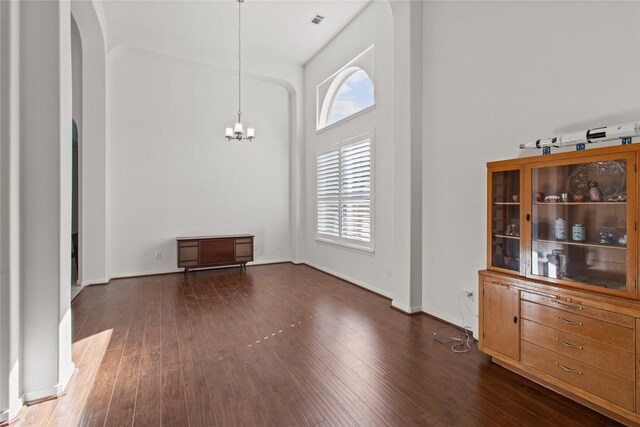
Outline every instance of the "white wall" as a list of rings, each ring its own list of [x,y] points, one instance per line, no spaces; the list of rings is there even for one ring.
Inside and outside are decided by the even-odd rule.
[[[305,212],[306,262],[383,294],[392,297],[396,291],[392,276],[388,274],[393,265],[394,166],[393,159],[394,148],[393,119],[394,110],[392,17],[389,5],[385,2],[373,2],[311,60],[305,66],[304,112],[305,122]],[[320,149],[370,130],[375,130],[374,149],[375,153],[374,212],[374,226],[375,253],[370,255],[315,241],[316,187],[316,155]],[[316,131],[316,87],[372,44],[375,45],[374,57],[375,69],[375,109],[318,133]]]
[[[284,88],[275,84],[243,77],[243,122],[256,128],[257,139],[253,142],[228,142],[224,137],[224,128],[237,120],[237,75],[185,59],[129,48],[111,61],[109,86],[110,106],[110,276],[176,271],[176,235],[250,233],[256,235],[256,262],[289,260],[289,95]],[[161,259],[155,260],[155,251],[162,251]]]
[[[477,289],[477,271],[486,267],[486,162],[540,153],[519,151],[518,144],[543,137],[605,125],[638,120],[640,113],[640,4],[635,2],[427,2],[424,8],[424,47],[423,248],[423,304],[425,311],[460,325],[462,320],[458,310],[458,295],[462,289]],[[463,309],[466,324],[475,324],[476,306],[474,301],[470,310]]]
[[[81,142],[78,152],[80,158],[79,167],[79,227],[81,231],[79,243],[80,258],[79,275],[82,285],[108,282],[109,278],[107,267],[107,249],[109,236],[107,228],[108,203],[107,172],[108,135],[109,131],[108,124],[106,88],[108,69],[106,58],[106,39],[107,35],[104,16],[99,1],[71,1],[72,14],[80,32],[82,51],[82,124],[79,129],[80,133],[79,138]]]

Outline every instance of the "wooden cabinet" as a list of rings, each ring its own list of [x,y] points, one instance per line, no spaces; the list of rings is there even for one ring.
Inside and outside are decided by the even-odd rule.
[[[640,424],[640,357],[640,302],[559,286],[513,274],[485,270],[480,272],[479,349],[493,357],[493,361],[620,421]],[[509,319],[518,316],[517,325]]]
[[[240,265],[243,269],[249,261],[253,261],[253,235],[226,235],[222,236],[204,236],[182,237],[177,237],[178,251],[178,268],[185,268],[185,275],[190,269],[232,265]]]
[[[479,348],[500,364],[624,423],[640,424],[640,305],[637,281],[639,267],[637,225],[640,220],[637,165],[640,157],[640,144],[493,162],[488,164],[487,229],[487,269],[480,272]]]
[[[519,327],[520,309],[519,290],[505,283],[488,280],[482,280],[482,295],[483,309],[482,321],[484,322],[483,333],[481,337],[481,346],[516,360],[519,358],[520,346],[520,331]]]
[[[640,414],[640,319],[636,319],[636,350],[635,354],[636,370],[636,413]]]

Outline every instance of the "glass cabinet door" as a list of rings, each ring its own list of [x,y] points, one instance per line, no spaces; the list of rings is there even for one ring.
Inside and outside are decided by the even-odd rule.
[[[521,213],[520,200],[520,194],[521,174],[520,170],[508,170],[504,171],[494,171],[490,173],[491,198],[490,203],[490,245],[489,250],[491,267],[517,272],[520,272],[521,261],[520,234],[520,217]]]
[[[530,269],[532,276],[538,276],[564,283],[586,285],[592,290],[603,289],[605,293],[631,292],[631,271],[635,269],[627,249],[633,242],[628,241],[628,236],[633,237],[633,233],[628,234],[628,225],[633,231],[634,221],[628,208],[627,195],[634,191],[635,183],[632,179],[634,164],[633,156],[621,155],[614,157],[599,157],[597,161],[584,161],[580,163],[564,164],[531,168],[531,226]]]

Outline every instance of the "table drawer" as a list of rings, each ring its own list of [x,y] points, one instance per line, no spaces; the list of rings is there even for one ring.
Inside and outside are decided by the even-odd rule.
[[[235,250],[236,259],[240,257],[244,257],[251,256],[252,254],[252,246],[249,242],[249,244],[240,244],[236,243]]]
[[[186,261],[197,261],[198,259],[198,247],[196,246],[194,247],[180,247],[179,250],[179,261],[182,263]]]
[[[629,410],[634,411],[634,381],[623,379],[594,367],[527,342],[522,340],[521,347],[521,362],[567,383],[580,388],[590,393]]]
[[[566,301],[559,299],[524,291],[520,294],[522,299],[564,311],[578,314],[629,328],[634,328],[634,319],[630,316],[625,315],[588,306],[576,301]]]
[[[598,368],[606,372],[625,378],[634,378],[634,354],[579,336],[545,326],[523,319],[521,325],[521,336],[522,340],[542,347],[557,353]]]
[[[616,347],[627,352],[634,352],[634,330],[599,320],[524,300],[521,301],[521,318],[525,319],[563,331],[590,339],[605,344]]]
[[[240,243],[252,243],[253,238],[236,238],[236,240],[235,240],[237,244]]]
[[[200,242],[193,240],[195,241],[180,241],[179,243],[179,247],[197,247],[199,243]]]

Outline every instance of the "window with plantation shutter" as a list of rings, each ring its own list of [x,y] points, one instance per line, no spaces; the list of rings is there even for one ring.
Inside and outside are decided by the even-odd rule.
[[[372,149],[371,133],[366,134],[344,141],[336,148],[320,153],[317,158],[317,238],[321,240],[367,250],[373,250],[372,231]]]
[[[318,233],[339,238],[340,231],[339,196],[340,192],[339,159],[339,150],[332,150],[332,151],[319,155],[317,163],[317,192],[318,198],[317,227]]]

